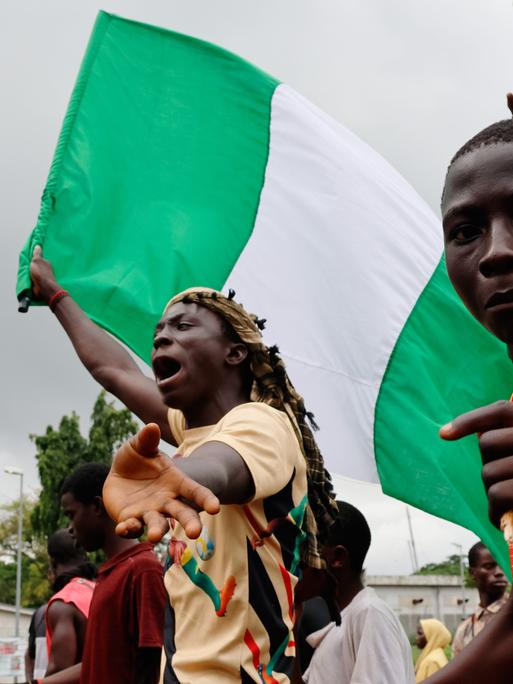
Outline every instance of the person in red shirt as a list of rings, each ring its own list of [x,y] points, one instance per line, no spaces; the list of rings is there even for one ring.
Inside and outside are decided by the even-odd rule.
[[[115,532],[115,524],[108,516],[103,505],[102,492],[104,482],[109,472],[109,466],[102,464],[87,464],[78,468],[64,481],[61,501],[63,510],[70,522],[70,531],[76,542],[87,551],[103,550],[107,560],[98,570],[97,582],[90,609],[82,663],[42,680],[44,684],[135,684],[155,684],[159,680],[166,596],[163,581],[163,571],[150,543],[140,543],[133,539],[120,538]]]

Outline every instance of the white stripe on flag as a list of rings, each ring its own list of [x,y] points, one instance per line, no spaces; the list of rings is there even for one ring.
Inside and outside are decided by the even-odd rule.
[[[270,149],[264,185],[254,231],[226,283],[249,310],[269,319],[266,342],[279,344],[292,380],[320,423],[319,443],[329,468],[345,476],[372,482],[378,482],[373,446],[374,409],[382,377],[400,331],[442,254],[441,230],[435,215],[405,180],[372,149],[285,84],[276,89],[272,102]]]

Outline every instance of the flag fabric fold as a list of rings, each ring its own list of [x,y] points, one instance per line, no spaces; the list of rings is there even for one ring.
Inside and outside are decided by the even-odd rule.
[[[103,13],[98,17],[68,109],[42,201],[39,219],[21,254],[17,291],[28,289],[30,254],[37,243],[54,265],[57,278],[95,321],[119,338],[148,362],[153,330],[166,302],[177,292],[195,285],[234,290],[247,309],[267,319],[267,343],[278,342],[292,379],[320,423],[319,442],[330,470],[346,476],[380,484],[386,493],[473,530],[507,566],[507,548],[489,522],[476,442],[472,437],[454,445],[438,439],[438,427],[458,413],[511,394],[509,363],[504,348],[469,316],[450,287],[442,257],[442,234],[438,219],[406,181],[370,147],[287,86],[234,55],[203,41]]]

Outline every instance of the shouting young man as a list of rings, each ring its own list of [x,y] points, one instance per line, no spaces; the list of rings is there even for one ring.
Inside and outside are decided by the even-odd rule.
[[[138,535],[146,524],[150,540],[159,539],[169,528],[169,518],[176,520],[170,545],[171,564],[165,578],[169,597],[166,682],[201,683],[269,682],[288,683],[294,667],[294,596],[300,561],[319,568],[318,536],[327,529],[335,514],[330,482],[308,424],[304,403],[291,384],[276,348],[265,347],[260,332],[263,322],[248,313],[229,296],[199,287],[172,298],[155,330],[152,362],[156,383],[145,376],[121,346],[88,319],[71,297],[62,295],[48,262],[36,253],[31,270],[35,293],[49,303],[90,372],[144,421],[153,421],[119,451],[104,490],[105,503],[121,534]],[[157,451],[160,436],[178,447],[178,458],[170,459]],[[190,502],[204,511],[199,514]]]

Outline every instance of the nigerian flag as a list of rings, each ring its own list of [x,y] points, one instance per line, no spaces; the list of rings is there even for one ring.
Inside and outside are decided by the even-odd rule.
[[[154,326],[170,296],[188,287],[198,285],[234,289],[246,308],[268,319],[266,341],[279,344],[293,381],[321,426],[319,441],[329,469],[349,477],[380,483],[384,492],[475,531],[507,565],[506,547],[489,522],[475,438],[448,444],[438,438],[438,427],[462,411],[511,394],[513,380],[504,349],[468,315],[449,284],[442,256],[442,234],[438,219],[405,180],[376,152],[289,87],[236,56],[209,43],[100,12],[69,105],[43,197],[39,219],[21,254],[18,293],[29,286],[28,264],[34,245],[41,244],[61,283],[95,321],[122,340],[142,358],[149,361]]]

